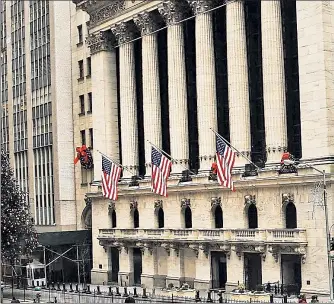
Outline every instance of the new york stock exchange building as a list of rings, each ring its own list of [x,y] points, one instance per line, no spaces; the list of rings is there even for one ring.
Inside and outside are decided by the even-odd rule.
[[[83,10],[90,15],[88,43],[91,51],[93,106],[94,150],[94,190],[87,194],[92,202],[93,266],[91,273],[92,283],[131,286],[140,284],[148,288],[187,284],[197,289],[224,288],[228,291],[243,283],[251,291],[268,282],[294,286],[304,293],[329,294],[332,269],[327,236],[333,221],[332,201],[334,196],[331,174],[334,161],[334,1],[208,1],[185,0],[151,1],[111,1],[73,0],[78,10]],[[216,138],[214,129],[238,151],[232,173],[236,192],[220,185],[212,168],[216,160]],[[167,198],[151,192],[151,143],[171,155],[173,164],[167,187]],[[102,163],[100,151],[124,167],[118,186],[118,199],[114,202],[103,197],[101,185]],[[281,161],[283,155],[290,155],[288,161]]]

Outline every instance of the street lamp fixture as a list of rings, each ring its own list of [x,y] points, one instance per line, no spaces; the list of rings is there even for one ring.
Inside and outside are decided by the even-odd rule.
[[[307,166],[306,167],[312,168],[323,176],[323,196],[324,206],[326,225],[326,232],[327,250],[328,270],[329,281],[330,297],[331,302],[333,299],[333,288],[332,273],[332,269],[330,251],[330,232],[328,214],[327,198],[326,181],[326,174],[325,170],[322,170],[322,171],[311,165],[307,164],[302,164]],[[290,160],[284,160],[284,164],[287,165],[298,165],[299,163],[298,161]]]

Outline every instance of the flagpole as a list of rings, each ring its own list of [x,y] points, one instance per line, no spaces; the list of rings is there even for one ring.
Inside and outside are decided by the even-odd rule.
[[[178,162],[170,155],[161,149],[159,148],[151,142],[148,139],[147,142],[149,142],[151,145],[162,153],[169,157],[170,159],[176,163]],[[195,173],[188,168],[182,165],[181,165],[183,168],[187,170],[194,175],[196,175]]]
[[[118,163],[109,157],[105,154],[98,150],[96,151],[114,163],[118,166],[134,175],[134,176],[137,174],[135,174],[131,171],[119,163]],[[136,176],[140,179],[143,179],[139,176]]]
[[[230,142],[229,142],[223,137],[218,133],[211,128],[209,129],[218,136],[227,144],[231,147],[237,152],[250,163],[254,165],[259,171],[261,169],[255,164],[247,157],[244,155],[237,149],[233,146],[232,146]]]

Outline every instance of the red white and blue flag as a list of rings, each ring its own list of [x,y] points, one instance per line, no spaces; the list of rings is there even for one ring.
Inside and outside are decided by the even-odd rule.
[[[223,139],[216,135],[216,145],[217,167],[217,177],[219,184],[225,187],[229,188],[233,191],[235,191],[234,185],[232,179],[232,170],[234,165],[236,154],[231,148],[230,146],[225,143]]]
[[[117,186],[121,173],[122,169],[118,166],[105,157],[103,155],[102,158],[102,190],[103,196],[109,199],[116,201],[118,197],[118,184]]]
[[[152,192],[167,197],[167,180],[170,174],[171,169],[172,165],[172,162],[159,151],[153,147],[152,148],[151,154],[152,172],[152,181],[151,179],[152,187]]]

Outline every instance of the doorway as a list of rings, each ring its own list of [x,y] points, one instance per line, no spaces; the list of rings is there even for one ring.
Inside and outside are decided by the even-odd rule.
[[[108,279],[113,283],[118,283],[119,262],[119,252],[118,248],[116,248],[112,247],[111,249],[110,247],[110,252],[111,270],[111,277]]]
[[[245,285],[246,289],[250,290],[251,291],[256,291],[258,286],[263,284],[262,283],[262,266],[261,255],[257,253],[244,253],[244,265]]]
[[[301,256],[299,255],[287,254],[282,254],[281,257],[281,280],[284,287],[287,293],[292,294],[299,293],[300,290],[302,286],[301,267]]]
[[[141,248],[133,248],[133,260],[134,278],[134,285],[139,286],[137,285],[141,285],[142,264],[142,253],[140,249]]]
[[[226,284],[227,280],[227,271],[226,258],[226,254],[222,252],[211,252],[211,270],[212,288],[217,289],[225,289]]]

